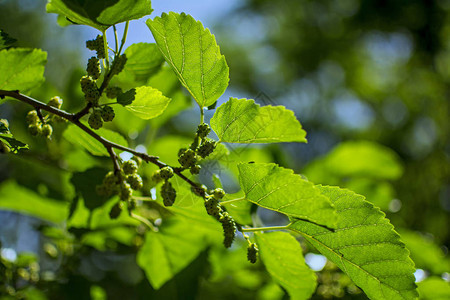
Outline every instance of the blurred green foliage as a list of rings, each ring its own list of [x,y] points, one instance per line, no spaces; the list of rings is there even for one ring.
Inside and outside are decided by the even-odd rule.
[[[219,152],[217,166],[202,162],[204,169],[230,167],[219,176],[227,190],[236,189],[237,160],[276,163],[293,166],[314,183],[338,185],[354,190],[382,209],[400,232],[417,267],[425,270],[430,277],[418,285],[423,299],[447,299],[449,285],[437,277],[450,270],[447,252],[450,244],[450,100],[450,3],[444,0],[434,1],[291,0],[285,1],[249,0],[243,2],[213,30],[230,68],[231,88],[245,95],[253,95],[260,104],[284,105],[293,110],[307,132],[308,145],[268,146],[264,152],[258,147],[237,147]],[[20,232],[27,237],[39,233],[38,258],[20,253],[14,265],[2,258],[0,271],[8,270],[8,285],[18,283],[16,297],[31,299],[67,299],[189,299],[193,295],[198,299],[282,299],[286,294],[268,275],[261,264],[248,265],[242,247],[227,251],[217,244],[201,219],[195,225],[196,233],[186,232],[181,240],[173,237],[173,232],[183,232],[185,221],[193,214],[187,206],[194,202],[190,193],[180,199],[179,216],[161,228],[164,235],[146,238],[137,221],[123,214],[117,221],[110,221],[108,214],[116,199],[104,203],[102,198],[87,202],[85,188],[108,171],[109,160],[101,157],[105,152],[86,137],[70,132],[76,129],[64,124],[55,126],[55,142],[33,139],[27,134],[24,118],[29,108],[16,103],[4,104],[0,101],[0,117],[10,119],[13,135],[31,147],[20,157],[0,156],[0,205],[5,209],[36,217],[26,221],[34,227]],[[63,28],[55,27],[56,17],[43,14],[45,1],[2,1],[0,5],[0,28],[17,40],[15,46],[41,48],[49,52],[45,84],[30,93],[38,99],[47,99],[57,94],[63,96],[65,108],[73,111],[82,107],[78,81],[82,74],[81,51],[85,37],[71,27]],[[121,144],[145,145],[151,154],[159,155],[165,162],[176,163],[178,148],[187,146],[191,139],[186,134],[195,122],[186,118],[187,114],[170,119],[191,106],[190,99],[180,91],[176,76],[158,59],[144,63],[152,72],[141,74],[139,65],[132,65],[126,72],[135,76],[117,76],[117,83],[133,86],[136,82],[151,84],[173,100],[160,118],[145,122],[123,109],[117,112],[115,123],[109,128],[117,131],[116,138]],[[345,299],[366,299],[360,290],[329,261],[324,269],[317,273],[319,280],[314,299],[341,297]],[[147,248],[169,249],[150,262],[136,256],[137,249],[143,245]],[[154,219],[173,212],[149,207],[146,217]],[[238,220],[238,210],[249,211],[250,205],[229,207]],[[161,259],[169,260],[171,269],[157,268]],[[181,181],[176,189],[182,193],[190,188]],[[156,167],[148,166],[143,171],[149,178]],[[145,277],[147,272],[152,283],[162,287],[156,292]],[[80,144],[92,146],[90,156]],[[37,276],[37,261],[45,272]],[[243,223],[249,223],[248,214],[243,214]],[[7,234],[14,235],[19,231],[10,228]],[[170,280],[170,273],[182,270]],[[315,251],[306,244],[304,251]],[[203,179],[213,181],[208,173]],[[109,135],[107,127],[101,135]],[[0,219],[9,220],[3,213]]]

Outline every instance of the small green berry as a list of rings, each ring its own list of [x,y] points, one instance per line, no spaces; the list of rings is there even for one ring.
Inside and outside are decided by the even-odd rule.
[[[201,170],[201,166],[199,165],[195,165],[190,168],[190,173],[194,175],[197,174],[199,174],[200,170]]]
[[[87,74],[95,80],[97,80],[100,76],[101,72],[101,68],[99,60],[97,57],[92,57],[88,60],[87,69],[86,67]]]
[[[52,126],[48,124],[44,124],[42,127],[41,134],[47,138],[50,138],[52,134],[53,130]]]
[[[210,215],[214,217],[219,221],[222,216],[222,214],[223,210],[218,201],[218,200],[212,197],[209,197],[205,202],[204,204],[207,212]]]
[[[32,124],[28,126],[28,130],[29,132],[32,136],[36,136],[40,134],[42,130],[42,128],[41,124]]]
[[[127,175],[135,174],[136,173],[138,169],[138,165],[137,165],[136,161],[132,160],[128,160],[128,161],[123,162],[122,167],[123,172]]]
[[[173,177],[174,173],[172,168],[168,166],[166,167],[161,168],[159,174],[160,172],[160,177],[165,180],[169,179],[169,178]]]
[[[222,224],[224,235],[224,246],[227,248],[231,247],[233,241],[236,233],[236,225],[233,219],[227,212],[223,212],[222,215],[219,220]]]
[[[247,257],[248,261],[252,263],[252,264],[256,263],[257,259],[258,249],[255,243],[251,243],[247,248]]]
[[[90,115],[88,119],[88,123],[91,128],[96,130],[102,127],[103,125],[103,123],[100,112],[98,110],[94,110]]]
[[[225,191],[221,188],[216,188],[212,193],[214,197],[215,198],[219,200],[223,198],[225,195]]]
[[[132,190],[130,184],[126,183],[127,182],[122,182],[120,186],[119,195],[119,197],[122,201],[126,201],[130,199],[132,194]]]
[[[165,206],[171,206],[173,205],[176,198],[176,190],[174,189],[169,181],[165,181],[161,189],[161,195],[163,199],[163,202]]]
[[[122,94],[122,89],[119,87],[108,87],[106,90],[106,96],[111,99],[115,99],[116,98],[121,94]]]
[[[140,167],[142,163],[142,159],[141,158],[137,156],[134,156],[130,159],[134,160],[137,164],[139,168]]]
[[[104,45],[103,36],[99,35],[98,35],[95,40],[90,40],[86,42],[86,47],[89,49],[97,52],[97,56],[99,59],[103,59],[106,57],[104,48],[105,49]]]
[[[160,170],[156,170],[152,175],[152,177],[151,177],[153,181],[157,183],[161,181],[162,179],[160,174]]]
[[[63,101],[60,97],[56,96],[51,98],[47,105],[53,107],[58,108],[56,109],[60,109],[63,103]]]
[[[214,150],[216,146],[216,142],[211,140],[205,140],[200,146],[197,151],[198,155],[199,155],[203,158],[205,158],[211,154]]]
[[[118,179],[114,172],[113,171],[109,171],[105,176],[103,180],[103,184],[108,187],[115,187],[118,183]]]
[[[39,121],[39,118],[36,110],[32,110],[27,113],[26,120],[27,124],[31,125],[32,124],[36,125]]]
[[[203,123],[199,125],[197,129],[197,135],[202,139],[206,137],[209,133],[211,129],[209,125],[205,123]]]
[[[81,89],[85,95],[85,100],[93,104],[94,106],[98,105],[98,101],[100,97],[100,93],[96,83],[94,79],[89,76],[83,76],[80,80]]]
[[[117,202],[112,208],[109,213],[110,218],[113,219],[117,219],[120,215],[122,211],[122,204],[121,202]]]
[[[125,54],[123,54],[115,58],[112,64],[111,70],[111,74],[119,74],[123,69],[127,61],[127,58]]]
[[[101,111],[101,116],[103,120],[103,121],[108,122],[112,121],[114,119],[115,115],[114,109],[110,106],[103,106],[102,110]]]
[[[143,186],[143,181],[141,177],[137,174],[131,174],[126,177],[126,180],[130,185],[133,190],[140,190]]]
[[[178,160],[182,167],[185,168],[189,168],[195,165],[197,161],[195,153],[192,149],[187,149],[181,155]]]

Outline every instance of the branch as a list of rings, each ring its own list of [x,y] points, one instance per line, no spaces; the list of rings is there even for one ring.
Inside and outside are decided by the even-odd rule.
[[[144,161],[152,163],[160,168],[169,166],[163,162],[159,161],[159,157],[150,155],[146,153],[137,151],[128,147],[115,143],[104,138],[79,121],[79,113],[75,114],[64,111],[48,105],[33,98],[22,94],[18,91],[12,91],[0,90],[0,98],[10,97],[28,104],[32,106],[37,110],[43,110],[56,115],[67,120],[81,129],[102,144],[107,150],[110,155],[114,165],[114,170],[120,169],[117,160],[117,156],[113,150],[114,148],[120,150],[128,152],[144,160]],[[177,168],[173,168],[175,174],[176,174],[187,183],[194,187],[199,187],[199,185],[188,178],[182,173],[183,169]]]

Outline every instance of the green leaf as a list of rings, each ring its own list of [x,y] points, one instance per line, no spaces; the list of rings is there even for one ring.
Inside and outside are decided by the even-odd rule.
[[[70,126],[64,131],[63,135],[65,139],[74,144],[80,145],[92,154],[99,156],[110,156],[106,149],[102,144],[80,128],[76,126]],[[129,145],[128,144],[125,138],[118,133],[104,128],[99,128],[101,129],[94,131],[99,135],[112,142],[125,146]]]
[[[292,111],[288,110],[283,106],[266,106],[262,107],[255,103],[254,100],[230,98],[230,100],[221,105],[217,110],[211,120],[211,126],[219,138],[221,142],[238,143],[267,143],[290,142],[307,142],[305,137],[306,133]]]
[[[44,82],[44,68],[47,57],[47,53],[38,49],[29,49],[13,48],[15,49],[3,50],[0,51],[0,89],[7,90],[19,90],[23,93],[29,91],[29,90],[38,86]]]
[[[50,222],[59,223],[63,222],[66,218],[68,211],[68,203],[54,200],[39,195],[33,191],[25,188],[12,181],[5,181],[0,186],[0,209],[14,211],[27,215],[33,216]]]
[[[69,19],[72,23],[88,25],[98,29],[102,31],[115,24],[130,20],[137,19],[152,13],[151,0],[86,0],[82,1],[78,0],[49,0],[47,7],[47,13],[56,13],[64,16]]]
[[[306,181],[299,175],[294,174],[292,170],[283,168],[273,163],[248,163],[238,165],[240,185],[245,194],[246,199],[262,207],[276,211],[287,215],[291,217],[304,219],[333,228],[336,224],[336,216],[334,207],[326,196],[322,194],[320,190],[310,182]]]
[[[168,14],[163,13],[161,17],[157,17],[153,20],[147,20],[147,24],[151,31],[165,59],[173,69],[180,81],[196,101],[201,108],[206,107],[214,103],[224,92],[228,85],[229,77],[229,69],[226,63],[225,58],[221,53],[214,37],[209,30],[204,28],[201,22],[197,21],[191,16],[183,13],[179,14],[172,12]]]
[[[399,232],[403,242],[404,242],[410,251],[411,252],[410,256],[415,263],[416,268],[426,269],[424,270],[430,271],[434,274],[440,274],[450,271],[450,261],[440,247],[434,243],[432,239],[426,236],[414,231],[401,230]]]
[[[450,283],[445,281],[438,277],[430,277],[421,282],[418,283],[418,288],[420,296],[420,299],[429,300],[446,300],[450,299]]]
[[[28,145],[14,138],[12,134],[2,134],[4,133],[0,134],[0,140],[4,143],[10,148],[11,152],[16,154],[23,150],[25,150],[29,149]]]
[[[204,240],[208,234],[208,229],[191,222],[187,219],[179,218],[171,218],[163,225],[157,233],[151,231],[147,232],[144,243],[137,256],[137,263],[144,271],[150,283],[154,289],[158,289],[184,268],[198,256],[209,244]]]
[[[146,120],[154,118],[162,114],[167,107],[171,99],[164,96],[160,91],[156,89],[151,87],[144,86],[136,88],[136,93],[134,101],[130,104],[125,107],[128,110],[133,113],[140,118]]]
[[[386,147],[376,143],[368,141],[349,141],[340,144],[332,150],[324,157],[317,160],[307,166],[304,172],[307,177],[315,182],[324,182],[328,184],[334,184],[335,178],[360,177],[366,177],[378,179],[383,179],[394,180],[399,178],[403,172],[403,167],[397,154],[392,150]]]
[[[321,192],[331,200],[335,206],[338,214],[337,229],[332,232],[316,225],[298,220],[292,223],[289,228],[299,233],[319,251],[336,264],[365,292],[370,299],[416,299],[417,295],[414,274],[414,265],[405,246],[389,221],[380,210],[364,199],[364,197],[351,191],[336,187],[318,186]]]
[[[261,233],[256,234],[256,239],[259,250],[260,257],[266,268],[276,282],[280,284],[289,294],[291,299],[309,299],[314,292],[317,284],[315,274],[306,264],[302,253],[302,249],[298,241],[288,233],[284,232],[271,232],[263,234]]]
[[[7,48],[8,48],[14,43],[18,40],[15,39],[10,37],[7,33],[0,29],[0,50]]]
[[[127,61],[122,72],[118,76],[118,80],[121,82],[129,82],[135,87],[145,85],[151,76],[159,71],[164,59],[156,44],[144,43],[138,43],[132,45],[125,50],[125,54],[127,58]]]
[[[166,97],[158,90],[154,88],[146,86],[142,86],[135,89],[132,89],[120,95],[117,100],[119,103],[125,106],[125,108],[134,114],[138,117],[146,120],[154,118],[162,114],[171,100],[171,99]]]

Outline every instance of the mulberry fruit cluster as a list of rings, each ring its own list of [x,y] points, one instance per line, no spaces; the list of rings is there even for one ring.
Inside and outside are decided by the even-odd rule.
[[[104,44],[103,36],[99,35],[94,40],[90,40],[86,42],[86,48],[88,48],[90,50],[96,51],[97,55],[97,58],[102,59],[104,59],[106,56]]]
[[[123,162],[120,170],[115,172],[111,171],[107,173],[103,180],[102,184],[96,187],[98,195],[109,197],[113,195],[118,195],[121,202],[126,202],[128,206],[128,210],[130,211],[135,208],[136,203],[132,198],[133,190],[140,190],[143,186],[143,181],[140,175],[137,174],[138,168],[138,163],[134,159]],[[111,208],[110,215],[111,218],[117,218],[122,210],[123,205],[120,202]]]
[[[257,259],[258,251],[259,251],[255,243],[252,243],[248,245],[247,250],[247,258],[250,263],[256,263]]]
[[[28,125],[28,129],[29,133],[33,136],[39,136],[37,135],[43,136],[49,139],[50,139],[53,132],[53,129],[51,125],[46,123],[43,123],[36,110],[35,110],[27,112],[26,121]],[[44,118],[43,119],[45,122]]]

